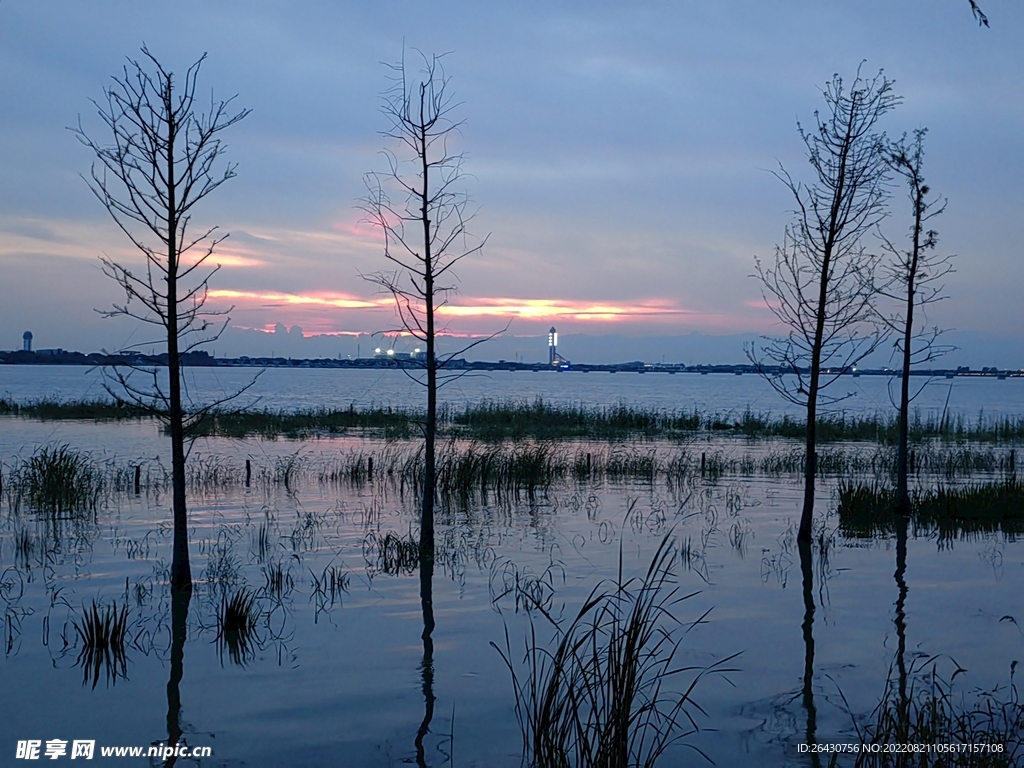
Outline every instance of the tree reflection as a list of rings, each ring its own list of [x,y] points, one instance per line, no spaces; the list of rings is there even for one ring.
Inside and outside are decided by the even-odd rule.
[[[899,514],[896,527],[897,541],[897,563],[894,576],[898,589],[898,593],[894,621],[898,640],[897,647],[898,691],[901,712],[906,712],[908,708],[907,689],[907,669],[905,660],[906,640],[906,625],[905,604],[908,592],[905,576],[907,564],[907,545],[909,517]]]
[[[801,569],[804,606],[805,610],[802,627],[805,655],[802,695],[803,706],[806,712],[806,744],[813,745],[816,741],[816,720],[817,714],[813,691],[814,659],[814,648],[813,627],[815,608],[813,588],[812,550],[810,541],[798,541]],[[817,754],[812,752],[811,757],[812,765],[816,767],[821,764]]]
[[[434,672],[433,663],[433,645],[432,634],[435,628],[432,601],[432,579],[434,566],[433,557],[428,556],[421,559],[420,568],[420,590],[423,624],[422,638],[423,648],[423,655],[420,667],[424,700],[424,716],[418,729],[415,741],[417,766],[423,768],[427,765],[423,743],[426,736],[429,732],[434,711],[435,697],[433,689]]]
[[[185,588],[171,587],[172,642],[170,660],[170,675],[167,686],[167,726],[168,734],[167,745],[172,747],[178,744],[182,736],[180,685],[183,675],[184,646],[187,632],[187,622],[189,606],[192,595],[191,585]],[[171,768],[176,764],[177,756],[171,756],[164,762],[164,768]]]

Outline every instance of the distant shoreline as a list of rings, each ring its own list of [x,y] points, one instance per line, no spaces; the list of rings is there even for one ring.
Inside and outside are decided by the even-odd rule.
[[[762,372],[772,376],[781,373],[777,367],[767,365],[762,371],[750,364],[717,365],[701,364],[627,362],[610,364],[564,363],[554,366],[538,362],[528,363],[513,361],[468,361],[460,358],[447,361],[445,369],[462,371],[557,372],[579,372],[695,374],[756,375]],[[253,357],[217,358],[202,351],[182,354],[182,365],[189,367],[364,369],[415,369],[423,367],[419,361],[384,357],[362,358],[307,358]],[[59,349],[35,352],[23,351],[0,351],[0,365],[82,366],[97,367],[117,366],[160,367],[167,365],[167,354],[153,355],[96,352],[87,354]],[[975,377],[1003,379],[1008,378],[1024,378],[1024,369],[1011,369],[958,367],[949,369],[931,368],[912,369],[911,375],[936,378]],[[851,376],[899,376],[899,370],[890,368],[855,368],[842,373]]]

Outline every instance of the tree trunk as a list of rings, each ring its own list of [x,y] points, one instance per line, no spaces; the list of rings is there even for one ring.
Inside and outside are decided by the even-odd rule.
[[[909,420],[909,382],[911,362],[915,297],[915,286],[920,250],[920,239],[922,224],[922,210],[923,197],[920,185],[915,183],[913,199],[915,210],[915,215],[911,261],[907,276],[906,318],[904,331],[901,382],[901,394],[899,416],[899,437],[897,479],[897,512],[902,515],[910,515],[910,506],[908,484]]]
[[[181,368],[179,344],[177,285],[179,252],[177,238],[178,222],[174,152],[176,133],[178,127],[172,97],[172,82],[168,76],[164,104],[168,130],[166,154],[167,164],[167,245],[168,252],[167,291],[167,314],[166,318],[169,390],[168,416],[172,447],[173,545],[171,571],[171,586],[183,589],[191,589],[192,580],[189,560],[185,476],[184,421],[181,397]]]
[[[421,569],[428,563],[432,569],[434,554],[434,514],[436,470],[435,450],[437,409],[437,369],[435,349],[434,286],[435,275],[432,251],[431,224],[429,216],[429,182],[428,139],[424,112],[426,88],[421,85],[420,98],[419,148],[422,172],[421,216],[424,235],[424,267],[423,271],[426,327],[425,342],[427,380],[427,409],[425,431],[425,468],[420,547]]]
[[[816,366],[812,372],[811,394],[807,406],[807,417],[804,498],[798,536],[798,542],[811,542],[816,476],[816,405],[818,372]]]

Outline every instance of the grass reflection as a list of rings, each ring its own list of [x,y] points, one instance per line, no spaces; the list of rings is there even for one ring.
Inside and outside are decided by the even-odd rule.
[[[108,684],[114,684],[118,679],[127,677],[126,635],[128,620],[128,610],[126,605],[119,607],[108,604],[100,605],[94,600],[81,619],[74,621],[74,628],[82,645],[76,663],[83,670],[83,685],[88,684],[91,678],[91,687],[95,689],[101,676],[105,677]]]

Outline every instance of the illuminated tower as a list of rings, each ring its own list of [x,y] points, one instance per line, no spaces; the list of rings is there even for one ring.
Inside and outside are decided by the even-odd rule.
[[[23,351],[30,352],[32,351],[32,345],[33,335],[31,331],[25,331],[23,335]]]
[[[550,329],[548,337],[549,351],[549,365],[553,367],[557,365],[559,358],[557,351],[557,333],[555,328],[553,325]]]

